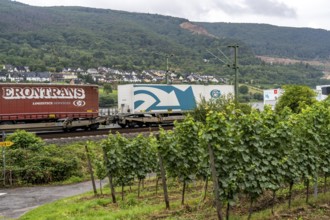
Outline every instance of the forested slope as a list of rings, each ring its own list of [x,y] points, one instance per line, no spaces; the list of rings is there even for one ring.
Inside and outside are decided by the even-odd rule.
[[[183,23],[190,22],[185,19],[159,15],[80,7],[35,7],[8,0],[0,0],[0,64],[25,65],[30,66],[31,70],[42,71],[46,70],[59,71],[66,67],[95,68],[99,66],[112,67],[118,69],[139,71],[149,69],[156,69],[165,70],[168,64],[170,70],[182,74],[193,72],[204,74],[211,74],[228,78],[232,83],[234,71],[226,65],[233,63],[233,50],[227,45],[239,44],[239,78],[241,83],[275,84],[280,85],[290,83],[305,84],[313,86],[322,83],[322,71],[306,64],[282,65],[269,65],[256,58],[254,54],[268,54],[262,50],[274,51],[276,47],[283,54],[283,48],[290,50],[285,45],[281,47],[277,41],[268,40],[269,47],[264,48],[265,42],[261,41],[268,36],[249,35],[248,39],[241,38],[236,32],[245,32],[250,27],[243,24],[232,24],[237,27],[235,31],[227,31],[225,36],[218,31],[223,29],[221,24],[198,23],[198,28],[203,30],[201,34],[181,27]],[[264,28],[270,31],[271,27],[261,25],[260,29]],[[226,62],[222,62],[213,56],[211,52]],[[315,54],[323,54],[314,47]],[[327,35],[320,31],[323,37],[327,39]],[[297,30],[288,28],[288,33]],[[229,58],[227,59],[221,54],[220,50]],[[282,42],[287,44],[287,39]],[[299,57],[297,54],[292,57]],[[307,45],[312,48],[312,44]]]
[[[226,23],[220,22],[218,23],[195,23],[203,27],[211,33],[219,37],[229,37],[239,39],[249,45],[253,50],[255,54],[260,55],[274,56],[281,57],[301,59],[330,59],[330,31],[320,29],[304,28],[282,27],[265,24],[253,24],[231,23]]]

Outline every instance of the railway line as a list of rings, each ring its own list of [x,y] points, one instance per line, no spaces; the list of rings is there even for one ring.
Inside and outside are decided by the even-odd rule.
[[[79,130],[72,132],[65,132],[61,131],[55,132],[54,131],[48,132],[36,133],[37,136],[41,138],[47,143],[62,143],[77,142],[91,140],[100,140],[104,139],[111,133],[115,134],[117,132],[123,135],[128,136],[134,136],[141,133],[145,134],[156,133],[159,131],[159,127],[153,127],[125,128],[125,129],[117,127],[107,128],[100,129],[96,131],[89,131]],[[174,128],[171,124],[166,126],[161,127],[165,130],[169,130]]]

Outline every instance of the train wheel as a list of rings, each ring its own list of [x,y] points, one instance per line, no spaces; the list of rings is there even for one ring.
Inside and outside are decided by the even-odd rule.
[[[135,123],[133,122],[129,122],[128,125],[129,128],[134,128],[135,127]]]

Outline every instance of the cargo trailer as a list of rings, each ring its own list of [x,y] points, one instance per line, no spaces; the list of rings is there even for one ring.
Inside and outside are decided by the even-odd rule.
[[[73,130],[78,128],[93,129],[97,129],[99,124],[98,115],[98,86],[94,85],[75,85],[53,84],[42,84],[0,83],[0,130],[14,130],[18,129],[35,130],[42,128],[62,128],[66,130]]]
[[[234,86],[228,85],[187,85],[143,84],[130,84],[126,85],[118,85],[118,109],[119,113],[117,121],[118,124],[123,127],[129,126],[130,127],[157,124],[172,123],[176,120],[183,120],[185,111],[186,112],[192,111],[203,98],[207,101],[211,99],[218,98],[223,95],[234,94]]]

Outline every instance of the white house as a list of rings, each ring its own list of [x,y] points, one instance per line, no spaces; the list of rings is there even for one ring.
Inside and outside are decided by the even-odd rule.
[[[7,74],[3,72],[0,72],[0,81],[6,81],[7,77]]]
[[[8,79],[12,82],[20,82],[24,80],[24,78],[21,73],[8,73]]]

